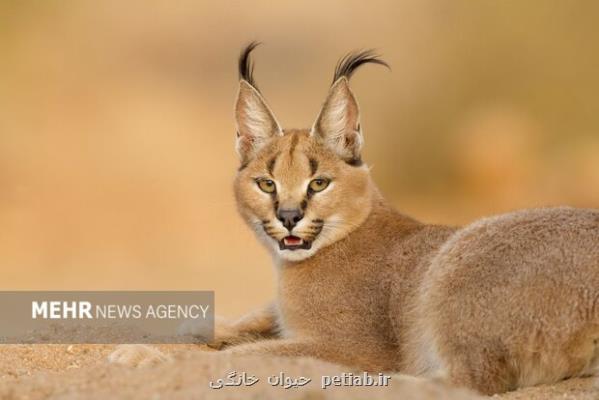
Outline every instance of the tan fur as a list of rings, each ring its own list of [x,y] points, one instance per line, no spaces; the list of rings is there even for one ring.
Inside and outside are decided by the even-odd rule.
[[[281,337],[231,348],[227,351],[239,354],[268,354],[312,356],[366,370],[395,371],[441,378],[489,394],[595,372],[597,365],[597,342],[599,338],[599,310],[595,307],[599,294],[599,211],[564,208],[528,210],[481,220],[461,229],[422,224],[393,210],[379,194],[366,166],[351,166],[346,162],[355,152],[361,141],[357,104],[344,77],[333,85],[313,130],[289,130],[273,136],[236,176],[234,188],[240,213],[270,250],[277,265],[278,296],[269,331],[278,329]],[[256,187],[255,179],[265,175],[277,183],[277,198],[288,207],[296,207],[304,196],[311,176],[309,159],[318,161],[319,173],[333,177],[331,186],[311,199],[301,222],[290,233],[277,219],[273,198]],[[290,234],[313,240],[313,250],[279,250],[276,242]],[[314,238],[309,234],[312,219],[324,219],[324,231]],[[275,157],[277,162],[269,173],[267,163]]]
[[[249,90],[242,80],[236,113],[238,127],[254,126],[248,103],[266,124],[266,130],[240,133],[242,166],[235,179],[234,190],[240,213],[274,257],[279,293],[273,306],[227,326],[228,342],[263,336],[269,339],[228,348],[227,352],[238,354],[267,354],[315,357],[361,369],[373,371],[394,371],[439,378],[489,394],[596,372],[598,367],[599,307],[599,211],[562,208],[528,210],[480,220],[462,229],[423,224],[394,210],[383,198],[370,178],[368,166],[357,163],[362,143],[358,107],[344,76],[334,84],[312,130],[279,130],[277,120],[256,90]],[[322,175],[332,180],[330,186],[308,199],[303,218],[289,231],[277,217],[277,208],[300,208],[310,180]],[[279,249],[278,241],[291,234],[313,243],[310,249]],[[261,191],[255,181],[262,178],[272,179],[278,188],[275,196]],[[322,231],[318,233],[314,223],[322,219]],[[314,162],[318,163],[318,171],[312,172]]]

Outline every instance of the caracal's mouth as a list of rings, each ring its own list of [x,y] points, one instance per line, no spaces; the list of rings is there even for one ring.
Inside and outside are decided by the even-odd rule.
[[[279,241],[279,246],[280,250],[292,250],[290,251],[301,249],[311,249],[312,241],[308,241],[296,236],[290,235],[285,237]]]

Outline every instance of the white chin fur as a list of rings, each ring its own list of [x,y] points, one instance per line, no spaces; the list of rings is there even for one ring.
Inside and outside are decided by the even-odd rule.
[[[287,261],[295,262],[303,260],[308,258],[315,254],[315,252],[318,250],[313,247],[309,249],[299,249],[291,251],[292,250],[285,250],[275,249],[277,256],[281,259]]]

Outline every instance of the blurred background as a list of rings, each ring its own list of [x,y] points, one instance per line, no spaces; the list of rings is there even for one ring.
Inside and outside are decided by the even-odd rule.
[[[338,57],[353,49],[376,47],[393,68],[392,72],[373,65],[356,73],[352,85],[360,103],[366,142],[365,158],[385,195],[402,211],[427,222],[462,224],[481,216],[526,207],[568,204],[583,207],[599,207],[599,51],[599,1],[472,1],[466,0],[253,2],[4,0],[0,1],[0,289],[140,289],[216,289],[217,313],[232,317],[269,300],[275,292],[271,261],[236,213],[231,183],[237,167],[232,109],[237,87],[236,59],[242,46],[253,39],[265,43],[254,52],[257,82],[284,127],[310,127],[325,96]]]

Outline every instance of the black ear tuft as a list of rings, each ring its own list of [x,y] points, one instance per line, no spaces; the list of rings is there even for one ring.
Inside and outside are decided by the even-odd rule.
[[[253,79],[253,72],[254,66],[250,56],[250,54],[257,46],[262,43],[254,41],[250,43],[241,51],[238,62],[239,78],[246,81],[255,88],[257,88]]]
[[[362,51],[349,53],[342,58],[341,58],[336,67],[333,80],[333,83],[342,77],[350,78],[357,68],[364,64],[370,63],[382,65],[390,69],[390,66],[384,61],[379,58],[380,56],[374,53],[374,50],[366,50]]]

